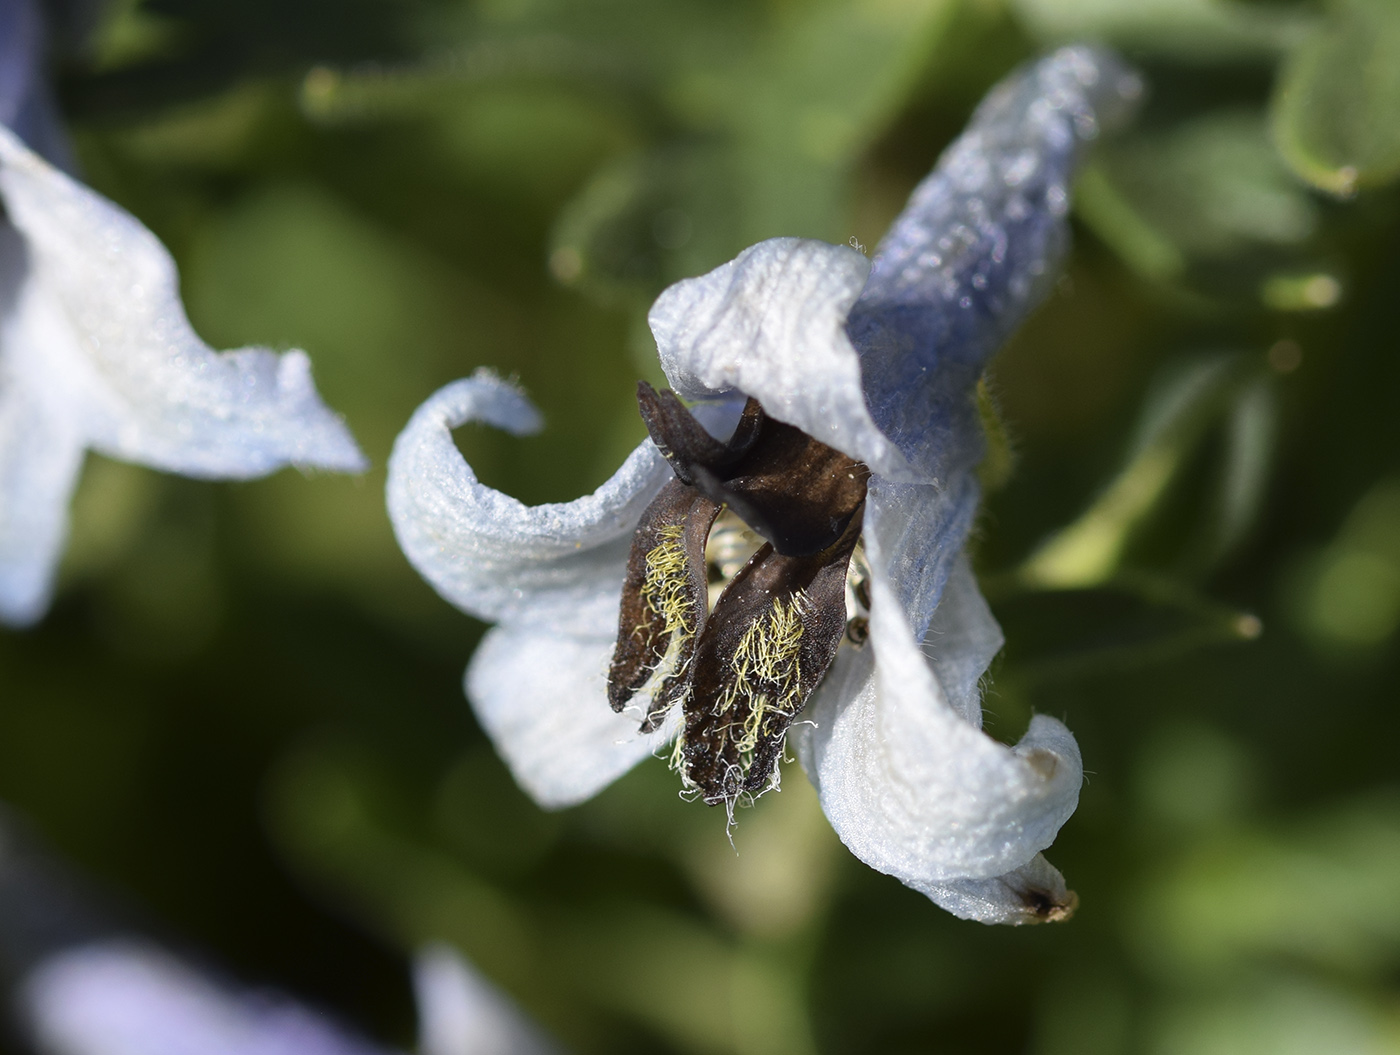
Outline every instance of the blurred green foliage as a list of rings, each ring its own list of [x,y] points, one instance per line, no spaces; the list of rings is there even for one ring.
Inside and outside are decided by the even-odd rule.
[[[403,953],[430,937],[452,940],[577,1053],[1363,1053],[1400,1051],[1400,794],[1394,757],[1400,665],[1400,371],[1394,291],[1400,281],[1400,7],[1386,0],[344,0],[119,0],[54,4],[59,85],[88,180],[151,225],[179,258],[190,316],[211,343],[307,347],[326,400],[344,413],[376,466],[366,475],[206,485],[92,458],[79,493],[60,603],[38,630],[0,636],[0,795],[30,814],[62,852],[241,971],[322,1001],[390,1043],[412,1040]],[[871,246],[985,89],[1019,60],[1071,37],[1108,41],[1144,68],[1153,92],[1138,128],[1099,149],[1077,188],[1076,248],[1055,295],[996,361],[982,400],[997,439],[976,559],[1009,641],[987,696],[991,732],[1014,740],[1035,710],[1064,717],[1080,738],[1091,779],[1053,854],[1084,904],[1068,925],[1015,932],[961,923],[852,859],[830,833],[800,772],[740,818],[732,851],[719,814],[681,801],[663,765],[644,765],[584,807],[544,815],[517,789],[470,716],[459,681],[480,629],[436,598],[398,554],[382,508],[383,465],[396,431],[434,388],[483,364],[517,376],[548,416],[544,434],[521,440],[465,429],[458,441],[484,480],[530,501],[565,499],[597,486],[643,433],[630,397],[637,375],[656,375],[643,312],[666,282],[716,266],[759,237],[796,233]]]

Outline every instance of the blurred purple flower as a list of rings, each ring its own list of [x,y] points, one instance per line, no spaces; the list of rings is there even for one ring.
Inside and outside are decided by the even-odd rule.
[[[1010,748],[982,734],[979,680],[1003,641],[962,551],[980,496],[973,471],[983,446],[972,390],[988,358],[1045,292],[1067,241],[1068,184],[1082,145],[1131,111],[1141,83],[1107,53],[1069,47],[1012,75],[991,93],[898,218],[871,262],[853,248],[779,238],[751,247],[729,264],[665,290],[648,316],[669,382],[717,438],[733,431],[742,397],[755,398],[735,439],[706,438],[676,401],[643,394],[644,415],[659,445],[645,441],[597,492],[571,503],[528,507],[479,483],[452,443],[451,428],[476,420],[522,435],[540,428],[539,415],[517,389],[485,372],[447,387],[423,404],[400,436],[390,463],[388,506],[400,544],[416,568],[446,600],[494,624],[467,669],[466,694],[518,780],[543,806],[560,808],[587,798],[675,736],[681,777],[713,803],[772,786],[789,721],[794,745],[835,830],[856,855],[963,917],[1008,924],[1065,917],[1075,898],[1041,854],[1076,807],[1083,769],[1075,739],[1056,719],[1037,715],[1021,742]],[[766,514],[809,501],[807,484],[771,467],[758,504],[722,475],[749,455],[770,424],[809,459],[870,475],[862,506],[856,493],[815,544],[830,567],[847,568],[845,609],[829,576],[822,611],[805,585],[781,608],[775,587],[754,590],[716,665],[706,643],[726,639],[716,617],[742,578],[748,586],[786,553]],[[706,607],[704,548],[718,510],[727,508],[769,541]],[[639,619],[633,639],[665,620],[648,665],[619,666],[630,633],[614,634],[625,582]],[[819,632],[828,636],[825,677],[802,706],[812,667],[802,650]],[[780,706],[752,685],[763,678],[787,693]],[[715,668],[725,691],[694,687]],[[666,502],[705,513],[664,518]],[[754,761],[760,731],[768,754]],[[630,715],[608,708],[633,699]]]
[[[179,299],[176,266],[163,246],[139,221],[49,163],[61,152],[63,139],[47,108],[41,76],[41,24],[31,0],[0,0],[0,287],[0,623],[29,624],[45,612],[67,531],[68,507],[86,450],[200,478],[245,478],[264,475],[286,465],[360,472],[366,464],[344,424],[320,401],[311,378],[309,359],[299,350],[280,355],[258,348],[217,354],[193,332]]]

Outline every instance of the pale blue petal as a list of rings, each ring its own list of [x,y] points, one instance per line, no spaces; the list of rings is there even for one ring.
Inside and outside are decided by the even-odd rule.
[[[499,991],[450,946],[439,944],[426,947],[415,956],[413,978],[419,1017],[418,1055],[555,1055],[559,1050]]]
[[[993,924],[1019,925],[1068,918],[1078,901],[1067,888],[1062,875],[1038,853],[1028,864],[1003,875],[988,879],[959,880],[945,883],[910,882],[910,886],[924,894],[945,910],[958,917]]]
[[[822,806],[841,840],[864,862],[915,887],[994,878],[1025,866],[1052,841],[1077,804],[1083,766],[1075,740],[1060,722],[1036,715],[1025,737],[1013,748],[985,736],[970,709],[975,699],[974,671],[993,654],[1001,636],[964,568],[952,575],[934,623],[935,636],[921,642],[911,632],[904,610],[884,573],[879,537],[865,537],[873,569],[870,642],[860,651],[845,649],[809,704],[799,738],[799,754],[817,788]],[[943,627],[957,627],[963,639],[950,639]]]
[[[658,345],[662,366],[674,390],[685,399],[705,400],[736,391],[758,399],[770,414],[887,475],[910,476],[908,465],[870,419],[861,385],[861,367],[843,324],[864,283],[870,265],[863,255],[848,247],[795,238],[776,238],[748,248],[735,259],[702,276],[678,282],[662,293],[647,316]]]
[[[17,1010],[39,1049],[47,1055],[386,1055],[383,1051],[349,1034],[323,1015],[271,993],[231,991],[153,946],[132,938],[72,947],[50,956],[28,972],[18,989]]]
[[[257,348],[217,354],[192,331],[178,296],[178,277],[171,257],[155,237],[130,215],[46,163],[6,130],[0,128],[0,194],[10,221],[23,237],[26,263],[22,281],[28,291],[0,290],[0,304],[27,295],[42,301],[49,341],[42,353],[55,359],[42,373],[18,373],[17,384],[63,383],[89,446],[113,456],[192,476],[245,478],[262,475],[288,464],[344,471],[363,470],[365,461],[341,420],[322,403],[312,383],[308,358],[298,351],[279,355]],[[36,358],[38,351],[7,347],[0,351],[7,359]]]
[[[475,652],[466,674],[466,692],[477,716],[521,787],[545,808],[561,808],[585,801],[662,747],[675,735],[670,724],[647,736],[638,732],[643,714],[613,712],[606,694],[608,664],[613,652],[619,597],[613,594],[611,618],[598,623],[594,636],[568,635],[549,629],[498,626],[487,633]]]
[[[546,627],[558,632],[613,637],[630,539],[645,508],[672,473],[650,441],[643,442],[597,492],[574,501],[530,507],[479,482],[451,439],[451,429],[476,420],[519,434],[539,428],[539,415],[517,388],[481,370],[474,377],[444,387],[420,407],[397,439],[389,464],[387,505],[399,544],[414,566],[447,601],[481,619]]]
[[[874,420],[924,474],[940,481],[975,463],[981,453],[980,430],[970,394],[987,361],[1041,299],[1054,278],[1067,242],[1070,183],[1084,143],[1124,117],[1141,92],[1141,82],[1108,53],[1078,46],[1063,49],[1015,74],[995,88],[979,107],[966,131],[949,147],[877,249],[869,279],[847,322],[848,332],[860,353],[867,400]]]

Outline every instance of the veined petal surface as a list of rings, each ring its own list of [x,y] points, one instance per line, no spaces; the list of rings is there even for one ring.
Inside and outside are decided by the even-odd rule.
[[[873,419],[925,475],[941,480],[981,457],[980,432],[970,394],[989,356],[1002,345],[1047,291],[1068,240],[1069,187],[1083,144],[1125,118],[1142,92],[1141,81],[1110,54],[1087,47],[1070,47],[1029,65],[997,86],[980,105],[965,132],[946,151],[877,248],[866,287],[850,312],[847,329],[860,355],[868,405]]]
[[[466,673],[466,693],[483,728],[488,733],[519,784],[542,806],[561,809],[588,799],[675,737],[675,718],[649,735],[637,731],[644,714],[612,711],[607,698],[607,671],[615,640],[613,636],[618,598],[613,596],[613,617],[599,636],[571,636],[549,629],[498,626],[487,632],[473,657]]]
[[[932,645],[938,658],[931,662],[910,630],[904,610],[882,570],[877,540],[866,537],[872,565],[872,603],[869,645],[834,668],[809,710],[812,726],[802,753],[828,818],[843,841],[864,862],[913,886],[997,877],[1026,865],[1054,836],[1076,807],[1083,769],[1077,745],[1064,725],[1046,716],[1035,716],[1025,737],[1013,749],[988,738],[966,712],[975,691],[967,685],[973,667],[989,654],[999,634],[962,584],[944,594],[944,625],[971,627],[962,657],[948,640]],[[940,685],[938,672],[949,678],[953,694]]]
[[[908,465],[870,417],[862,390],[860,362],[843,326],[847,315],[864,285],[870,264],[862,254],[848,247],[797,238],[776,238],[754,245],[706,275],[678,282],[663,292],[648,314],[663,368],[674,390],[685,399],[703,400],[736,390],[759,400],[767,413],[884,474],[910,476]]]
[[[0,128],[0,193],[11,224],[22,234],[27,261],[21,282],[32,285],[63,325],[55,327],[53,345],[42,350],[0,349],[5,359],[46,355],[63,359],[62,376],[81,396],[73,414],[81,420],[88,445],[116,457],[198,477],[254,477],[288,464],[345,471],[363,470],[365,462],[344,424],[322,403],[311,380],[309,361],[300,351],[279,355],[257,348],[217,354],[193,333],[178,296],[178,277],[172,260],[161,243],[132,216],[40,159],[6,129]]]
[[[539,429],[539,414],[518,389],[484,370],[441,389],[418,409],[397,439],[389,464],[387,504],[398,542],[412,564],[446,600],[468,613],[487,620],[550,627],[563,633],[610,633],[615,626],[630,536],[648,504],[672,473],[649,439],[636,448],[616,474],[594,493],[571,502],[529,506],[479,482],[451,439],[451,430],[470,421],[480,421],[519,435]]]

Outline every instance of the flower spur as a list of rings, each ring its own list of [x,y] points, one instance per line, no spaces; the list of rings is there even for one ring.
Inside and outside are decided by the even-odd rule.
[[[1011,923],[1067,917],[1075,898],[1041,854],[1076,806],[1083,770],[1076,742],[1060,721],[1037,715],[1014,748],[982,733],[979,680],[1002,640],[962,551],[979,499],[974,472],[983,442],[972,393],[988,358],[1042,296],[1067,241],[1068,182],[1083,144],[1130,112],[1141,83],[1107,53],[1069,47],[1017,72],[991,92],[869,260],[849,247],[777,238],[746,249],[733,262],[665,290],[648,316],[672,393],[638,390],[650,436],[600,490],[575,502],[528,507],[478,482],[451,442],[450,429],[472,419],[522,434],[539,428],[538,415],[519,391],[485,371],[446,387],[421,406],[400,436],[390,463],[387,502],[401,548],[439,593],[465,611],[494,623],[468,667],[466,692],[519,782],[545,807],[581,802],[671,739],[683,782],[710,803],[729,803],[772,786],[783,745],[790,739],[836,832],[857,856],[966,918]]]

